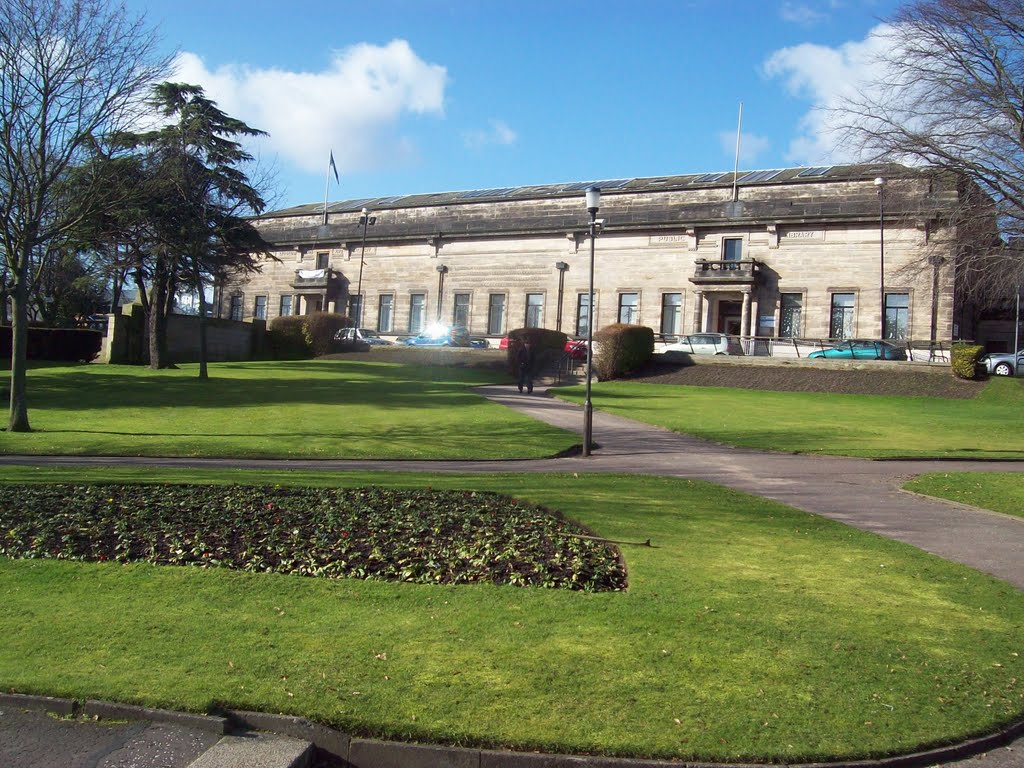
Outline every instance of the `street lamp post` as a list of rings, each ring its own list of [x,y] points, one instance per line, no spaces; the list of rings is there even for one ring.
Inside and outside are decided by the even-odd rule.
[[[367,233],[367,227],[375,224],[376,216],[369,216],[369,210],[364,207],[361,212],[361,216],[359,222],[363,228],[359,270],[358,274],[357,291],[357,308],[355,321],[356,327],[362,327],[362,322],[363,300],[361,289],[363,267],[365,263],[365,249]]]
[[[881,313],[880,326],[880,339],[885,339],[885,314],[886,310],[885,301],[885,257],[884,234],[885,221],[884,216],[884,190],[887,180],[883,177],[879,177],[874,180],[874,185],[878,188],[879,210],[880,242],[880,309]]]
[[[448,267],[442,263],[436,267],[439,276],[438,281],[438,293],[437,302],[436,321],[439,325],[441,321],[442,305],[442,298],[445,274],[448,272]]]
[[[601,191],[599,187],[591,187],[586,190],[586,204],[590,219],[589,225],[590,245],[587,341],[586,376],[586,389],[584,409],[584,434],[582,456],[587,457],[591,456],[592,433],[592,402],[591,397],[593,358],[593,328],[595,316],[594,307],[595,242],[598,225],[596,216],[599,210]]]
[[[559,282],[557,303],[556,324],[556,330],[561,331],[562,327],[562,322],[564,286],[564,276],[569,267],[568,262],[560,261],[554,265],[559,272]]]

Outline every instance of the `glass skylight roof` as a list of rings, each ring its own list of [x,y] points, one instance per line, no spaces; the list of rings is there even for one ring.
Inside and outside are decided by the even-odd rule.
[[[719,172],[715,173],[707,173],[693,179],[691,183],[710,183],[717,182],[729,174],[726,172]]]
[[[774,169],[770,170],[755,171],[745,174],[736,181],[745,183],[758,182],[771,180],[781,173],[783,169]]]
[[[803,170],[797,175],[797,178],[801,178],[820,177],[825,175],[834,166],[817,166],[815,167],[810,167]]]

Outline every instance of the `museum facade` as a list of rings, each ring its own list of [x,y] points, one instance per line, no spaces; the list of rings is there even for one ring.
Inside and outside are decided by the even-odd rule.
[[[417,334],[434,323],[463,328],[494,343],[512,329],[536,325],[583,337],[593,317],[595,330],[615,322],[645,324],[666,337],[711,330],[743,338],[786,339],[886,338],[939,342],[961,337],[953,265],[958,245],[953,221],[961,199],[956,185],[941,175],[889,165],[851,165],[624,179],[400,196],[306,205],[264,214],[255,223],[272,249],[256,273],[231,276],[216,287],[213,309],[218,316],[240,320],[327,311],[360,316],[360,325],[393,337]],[[594,257],[594,307],[588,306],[592,238],[584,191],[593,185],[601,189]]]

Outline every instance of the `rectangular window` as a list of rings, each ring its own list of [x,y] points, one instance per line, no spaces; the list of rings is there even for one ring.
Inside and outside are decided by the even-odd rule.
[[[848,339],[854,335],[854,320],[855,294],[851,293],[832,293],[830,326],[829,337],[835,339]]]
[[[415,293],[410,295],[410,310],[409,325],[408,329],[410,333],[417,334],[421,332],[424,328],[426,294],[420,293]]]
[[[589,302],[590,296],[588,292],[584,294],[578,294],[577,299],[576,326],[576,336],[581,337],[589,336],[590,319]]]
[[[802,293],[783,293],[781,296],[779,338],[799,338],[802,333]]]
[[[909,314],[909,293],[886,293],[885,300],[884,339],[904,340],[908,338]]]
[[[255,296],[254,311],[253,315],[255,319],[267,320],[267,305],[268,297],[264,295],[265,296]]]
[[[293,314],[293,297],[290,295],[282,295],[280,298],[280,309],[279,316],[289,316]]]
[[[624,324],[637,324],[639,320],[639,293],[619,293],[618,322]]]
[[[741,238],[725,238],[723,241],[722,260],[727,261],[734,261],[739,262],[742,258],[742,246],[743,242]],[[724,265],[731,269],[738,269],[740,265]]]
[[[543,327],[543,302],[544,298],[543,294],[537,293],[528,293],[526,296],[526,306],[525,327],[530,328],[538,328]]]
[[[391,332],[393,320],[393,296],[390,294],[382,294],[379,298],[377,326],[378,332]]]
[[[466,293],[456,293],[454,296],[453,321],[453,328],[467,330],[468,332],[470,319],[470,294]]]
[[[349,300],[349,310],[348,315],[355,323],[357,327],[362,327],[362,297],[357,295],[350,295]]]
[[[660,332],[665,335],[678,335],[681,330],[681,317],[682,293],[662,293],[662,311]]]
[[[504,294],[490,294],[489,299],[488,322],[487,334],[492,335],[499,335],[504,332],[505,320],[505,304],[506,298]]]
[[[239,294],[231,297],[230,302],[230,310],[229,319],[236,321],[241,321],[243,318],[243,296]]]
[[[316,269],[325,269],[328,267],[329,257],[329,252],[319,252],[316,256]]]

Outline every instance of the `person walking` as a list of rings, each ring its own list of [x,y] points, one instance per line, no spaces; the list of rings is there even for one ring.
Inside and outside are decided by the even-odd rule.
[[[530,340],[526,339],[519,347],[516,354],[516,361],[518,372],[518,389],[521,394],[525,386],[528,394],[532,394],[533,390],[533,367],[534,359],[532,347]]]

